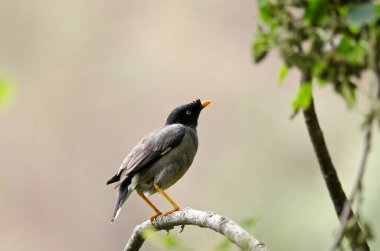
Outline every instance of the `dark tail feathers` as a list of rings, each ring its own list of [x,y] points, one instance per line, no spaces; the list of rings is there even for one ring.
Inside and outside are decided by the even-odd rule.
[[[127,199],[133,190],[130,190],[129,187],[130,183],[131,185],[132,178],[130,177],[128,177],[122,181],[120,186],[119,189],[119,193],[117,201],[115,207],[112,220],[110,221],[112,222],[117,218],[124,203]],[[108,182],[112,183],[114,182],[110,182],[116,177],[114,177]]]
[[[119,181],[120,179],[121,172],[118,173],[112,177],[109,181],[107,181],[106,185],[108,185]]]

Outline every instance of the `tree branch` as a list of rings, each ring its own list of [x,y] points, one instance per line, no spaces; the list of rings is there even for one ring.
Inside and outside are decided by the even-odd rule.
[[[362,183],[370,150],[371,142],[372,129],[373,121],[370,121],[368,125],[366,125],[366,130],[364,138],[364,144],[362,156],[359,165],[357,177],[356,177],[352,193],[349,200],[346,201],[340,218],[340,222],[341,224],[338,232],[332,244],[328,250],[331,251],[335,250],[338,247],[342,240],[344,235],[347,223],[349,218],[349,214],[351,206],[358,194],[361,190],[362,186]]]
[[[378,56],[376,52],[376,48],[378,48],[379,43],[377,39],[376,34],[371,34],[371,41],[373,50],[372,52],[371,61],[373,65],[373,71],[376,82],[374,87],[375,89],[371,106],[367,115],[367,118],[364,124],[365,134],[364,132],[363,150],[361,159],[359,163],[358,172],[357,176],[355,180],[352,192],[349,200],[346,200],[340,219],[341,224],[336,236],[332,244],[328,250],[331,251],[335,250],[340,244],[343,238],[344,233],[349,219],[349,210],[354,201],[362,190],[362,184],[364,175],[366,168],[368,158],[371,147],[371,143],[374,120],[375,120],[380,99],[380,70],[378,62],[379,61]]]
[[[208,228],[217,232],[225,236],[229,240],[235,244],[243,250],[256,251],[269,251],[265,244],[255,238],[242,228],[236,223],[223,216],[221,216],[213,212],[205,212],[189,208],[185,208],[166,216],[158,216],[153,222],[154,226],[148,220],[135,227],[134,231],[127,244],[124,251],[135,251],[140,249],[145,240],[144,233],[150,232],[148,233],[164,230],[168,231],[176,226],[189,225],[196,225],[202,228]]]
[[[324,138],[322,130],[320,127],[317,115],[315,111],[313,98],[309,108],[303,111],[305,121],[312,144],[320,166],[320,168],[334,206],[338,218],[340,218],[347,198],[343,190],[334,165],[332,161]],[[353,249],[357,247],[359,240],[362,240],[361,247],[365,251],[369,251],[369,247],[365,239],[363,241],[362,237],[364,236],[363,232],[358,223],[358,221],[350,206],[348,209],[349,213],[348,219],[353,221],[352,234],[345,233],[350,242],[350,244]],[[301,80],[301,85],[311,80],[311,76],[302,75]]]

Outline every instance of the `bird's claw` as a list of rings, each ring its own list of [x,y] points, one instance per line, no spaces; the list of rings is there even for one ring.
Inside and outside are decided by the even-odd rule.
[[[153,223],[154,219],[159,216],[162,215],[163,215],[162,212],[159,211],[154,214],[154,215],[149,218],[150,222]]]
[[[163,216],[166,216],[172,213],[180,210],[180,208],[179,207],[175,207],[175,208],[166,212],[162,213]]]

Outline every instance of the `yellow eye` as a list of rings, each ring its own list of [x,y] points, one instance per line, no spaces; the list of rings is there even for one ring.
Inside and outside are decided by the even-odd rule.
[[[188,115],[192,114],[191,113],[191,110],[187,110],[186,113]]]

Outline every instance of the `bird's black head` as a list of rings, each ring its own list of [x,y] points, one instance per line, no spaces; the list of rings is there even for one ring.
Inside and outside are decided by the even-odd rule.
[[[166,123],[166,125],[175,124],[181,124],[195,128],[196,128],[198,122],[198,118],[201,111],[204,108],[212,102],[209,100],[202,102],[198,99],[193,102],[177,107],[173,110],[172,111],[168,117]]]

